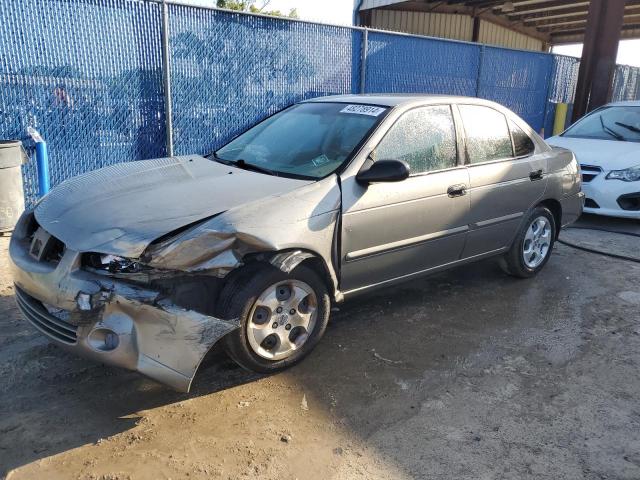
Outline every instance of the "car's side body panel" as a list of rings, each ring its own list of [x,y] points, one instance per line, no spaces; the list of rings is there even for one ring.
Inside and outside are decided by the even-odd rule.
[[[575,160],[569,151],[558,152],[553,150],[522,120],[504,107],[480,99],[450,98],[448,104],[455,106],[461,103],[488,106],[498,111],[528,134],[535,146],[534,154],[521,158],[510,158],[470,165],[464,154],[465,138],[459,115],[455,114],[460,158],[458,163],[467,165],[448,170],[412,177],[399,183],[359,185],[355,178],[358,171],[395,121],[410,109],[425,105],[442,104],[442,99],[437,98],[419,103],[404,104],[393,109],[341,176],[342,194],[342,225],[340,290],[345,297],[401,281],[413,276],[434,272],[504,252],[509,248],[527,212],[545,199],[556,199],[568,212],[563,214],[564,224],[575,220],[581,211],[580,183]],[[460,183],[468,185],[467,195],[450,199],[446,193],[448,187]]]
[[[373,184],[366,188],[358,184],[353,176],[343,183],[343,190],[349,198],[343,206],[342,229],[342,241],[343,259],[341,281],[341,289],[348,291],[435,267],[459,259],[463,248],[468,227],[469,196],[451,197],[447,196],[447,186],[468,183],[468,175],[465,167],[458,168],[411,177],[399,184],[391,183]]]
[[[571,151],[561,148],[554,147],[548,161],[549,179],[542,201],[558,202],[561,212],[560,227],[563,227],[576,221],[583,211],[584,197],[582,190],[582,183],[578,164],[574,155]]]
[[[545,152],[520,159],[511,159],[472,165],[468,165],[470,184],[469,192],[471,208],[470,219],[470,228],[467,238],[467,243],[462,256],[464,259],[491,250],[495,250],[509,245],[516,233],[523,215],[543,196],[549,177],[544,175],[539,180],[530,180],[530,174],[540,170],[547,172],[547,156]]]

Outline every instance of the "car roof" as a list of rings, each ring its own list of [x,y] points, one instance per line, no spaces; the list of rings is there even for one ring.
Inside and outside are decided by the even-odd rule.
[[[607,106],[627,106],[640,107],[640,100],[637,100],[633,101],[624,101],[612,102],[606,105]]]
[[[415,94],[407,93],[393,94],[381,93],[379,94],[361,94],[339,95],[319,97],[307,100],[301,103],[328,102],[376,105],[390,107],[444,103],[463,103],[493,106],[500,106],[494,102],[474,97],[446,95]]]

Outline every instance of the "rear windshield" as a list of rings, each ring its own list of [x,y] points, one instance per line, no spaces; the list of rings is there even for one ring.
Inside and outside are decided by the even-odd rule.
[[[640,107],[632,106],[611,106],[599,109],[586,116],[568,129],[562,136],[569,137],[586,138],[619,141],[623,141],[640,142]]]
[[[304,103],[295,105],[265,120],[247,131],[216,152],[216,158],[222,161],[232,162],[242,161],[278,174],[312,178],[322,178],[337,170],[350,158],[354,151],[366,138],[387,112],[387,108],[378,106],[337,103]]]

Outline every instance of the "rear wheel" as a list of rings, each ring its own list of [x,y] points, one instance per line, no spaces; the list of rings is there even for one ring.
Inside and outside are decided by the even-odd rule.
[[[501,260],[501,266],[506,273],[521,278],[529,278],[535,275],[544,267],[550,256],[556,237],[556,228],[554,216],[546,207],[537,206],[529,215],[520,230],[513,244],[510,249]]]
[[[288,275],[273,266],[264,264],[247,270],[246,274],[237,275],[222,292],[221,303],[221,313],[224,318],[239,318],[241,327],[225,337],[225,350],[239,364],[247,369],[262,373],[273,373],[289,367],[303,359],[318,343],[325,331],[330,311],[330,301],[326,286],[314,271],[304,266],[299,266]]]

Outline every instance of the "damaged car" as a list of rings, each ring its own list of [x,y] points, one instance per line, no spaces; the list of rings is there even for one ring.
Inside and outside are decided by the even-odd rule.
[[[100,362],[134,370],[181,391],[188,391],[202,358],[218,341],[241,366],[257,372],[274,373],[299,362],[318,344],[327,326],[332,305],[364,292],[489,257],[497,257],[508,274],[525,278],[534,276],[546,265],[561,227],[577,219],[583,207],[579,168],[571,151],[549,147],[522,119],[498,104],[474,98],[414,95],[344,95],[300,102],[262,121],[207,157],[194,155],[124,163],[94,171],[63,182],[20,217],[9,246],[17,303],[27,320],[58,345]]]

